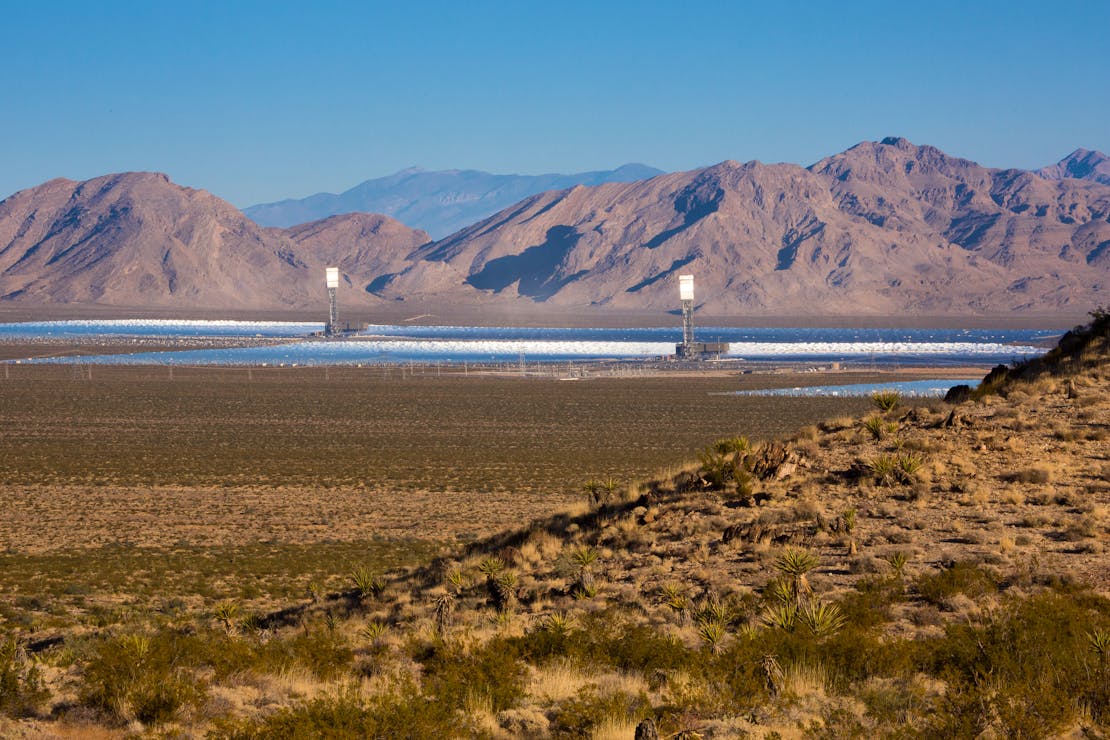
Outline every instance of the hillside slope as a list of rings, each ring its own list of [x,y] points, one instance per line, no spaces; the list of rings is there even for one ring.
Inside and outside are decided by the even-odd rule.
[[[116,728],[185,736],[262,737],[639,737],[712,738],[755,737],[1101,737],[1110,725],[1110,378],[1110,314],[1097,310],[1090,325],[1069,333],[1055,350],[1038,360],[995,373],[976,401],[901,404],[894,399],[865,419],[832,419],[782,440],[710,439],[697,462],[627,486],[611,481],[582,481],[589,500],[576,508],[444,552],[431,564],[385,573],[354,567],[343,592],[323,593],[311,583],[307,597],[271,613],[240,614],[236,602],[222,602],[206,617],[182,618],[168,596],[158,615],[100,632],[83,624],[58,633],[28,624],[31,638],[0,640],[1,732],[14,737],[72,736]],[[36,716],[49,697],[55,712]]]

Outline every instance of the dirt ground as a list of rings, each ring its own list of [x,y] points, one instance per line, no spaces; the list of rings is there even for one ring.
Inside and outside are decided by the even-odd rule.
[[[713,395],[735,390],[895,377],[889,374],[689,375],[589,379],[577,382],[485,375],[397,374],[396,369],[296,368],[49,367],[20,365],[0,377],[0,496],[7,512],[0,525],[0,539],[9,550],[36,552],[114,544],[166,546],[176,543],[223,545],[256,541],[313,542],[384,536],[441,539],[479,536],[558,509],[581,498],[586,480],[612,478],[623,484],[695,458],[698,450],[720,435],[746,434],[755,438],[779,435],[830,416],[862,411],[867,399],[768,398]]]

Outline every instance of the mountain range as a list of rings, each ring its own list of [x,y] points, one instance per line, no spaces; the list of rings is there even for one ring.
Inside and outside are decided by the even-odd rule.
[[[1100,181],[1110,159],[1083,149],[1045,170],[992,169],[893,137],[856,146],[811,165],[723,162],[713,166],[634,181],[583,185],[535,194],[439,240],[383,215],[336,215],[287,228],[262,227],[208,192],[179,187],[157,173],[124,173],[81,182],[54,180],[0,201],[0,303],[31,305],[70,303],[183,309],[308,309],[322,306],[322,266],[339,263],[344,279],[341,301],[363,307],[439,305],[509,310],[536,307],[658,313],[675,308],[678,272],[696,275],[698,309],[714,315],[1081,314],[1106,303],[1110,281],[1110,185]]]
[[[386,177],[368,180],[340,194],[322,193],[303,198],[250,206],[243,212],[257,223],[267,226],[284,227],[351,212],[368,212],[384,214],[427,232],[435,238],[441,238],[483,219],[525,198],[544,191],[565,189],[578,185],[589,186],[612,182],[631,182],[662,174],[661,170],[639,164],[627,164],[613,170],[595,171],[574,174],[500,175],[474,170],[425,171],[419,168],[410,168]]]

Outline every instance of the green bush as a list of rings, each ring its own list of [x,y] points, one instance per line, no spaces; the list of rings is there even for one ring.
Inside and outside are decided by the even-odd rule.
[[[979,623],[949,624],[944,637],[930,642],[922,653],[929,672],[945,681],[949,687],[932,714],[930,730],[948,736],[983,730],[991,721],[1003,737],[1043,737],[1058,734],[1084,713],[1100,724],[1110,719],[1110,697],[1105,674],[1096,669],[1097,658],[1089,648],[1089,633],[1110,621],[1110,601],[1087,594],[1048,592],[1035,597],[1009,601]]]
[[[329,738],[334,740],[372,738],[452,738],[467,737],[474,734],[452,708],[422,696],[414,682],[405,682],[390,693],[363,700],[355,687],[342,688],[333,694],[321,697],[292,708],[283,709],[264,719],[219,724],[211,736],[236,740],[266,740],[274,738],[304,739]]]
[[[47,696],[37,667],[22,655],[17,639],[13,637],[0,638],[0,713],[14,717],[32,716]]]
[[[516,652],[500,639],[494,639],[482,646],[466,652],[458,645],[436,641],[415,657],[423,665],[425,693],[446,706],[462,709],[465,705],[468,695],[477,691],[490,697],[493,711],[498,712],[516,706],[524,695],[525,666],[517,657]]]
[[[562,702],[554,712],[551,729],[557,737],[590,737],[594,728],[603,721],[615,719],[626,720],[636,723],[651,715],[651,704],[645,694],[634,695],[621,691],[606,695],[600,695],[595,687],[589,686],[580,690],[575,698]]]
[[[82,703],[122,720],[136,719],[145,724],[163,723],[173,719],[184,706],[200,704],[204,697],[203,687],[190,670],[186,646],[188,640],[168,631],[152,635],[132,634],[99,642],[91,659],[85,666],[80,695]]]
[[[962,594],[975,598],[998,591],[998,585],[991,576],[974,563],[961,561],[936,573],[921,576],[916,583],[916,588],[921,597],[931,604],[940,605],[948,598],[957,594]]]

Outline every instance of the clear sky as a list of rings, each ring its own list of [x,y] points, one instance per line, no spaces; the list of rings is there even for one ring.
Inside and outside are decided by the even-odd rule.
[[[0,197],[57,176],[80,179],[127,170],[162,170],[178,183],[209,190],[239,206],[343,188],[408,167],[482,169],[494,172],[571,172],[641,162],[669,170],[690,169],[728,159],[808,164],[862,141],[897,134],[991,166],[1037,167],[1055,162],[1078,146],[1110,152],[1110,0],[811,2],[674,2],[630,1],[280,2],[276,0],[52,2],[48,0],[0,0]]]

